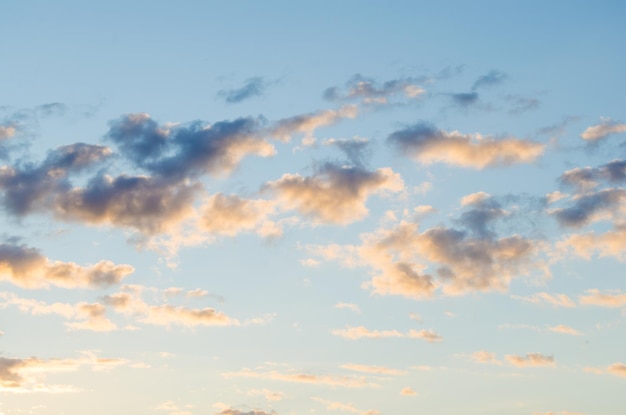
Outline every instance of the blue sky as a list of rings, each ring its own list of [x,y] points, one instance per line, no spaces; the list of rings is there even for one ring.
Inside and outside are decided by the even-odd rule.
[[[622,269],[626,244],[626,119],[623,3],[614,1],[590,2],[284,2],[27,2],[7,1],[2,5],[0,95],[0,415],[48,414],[278,415],[348,413],[366,415],[407,413],[547,415],[620,414],[624,411],[626,295]]]

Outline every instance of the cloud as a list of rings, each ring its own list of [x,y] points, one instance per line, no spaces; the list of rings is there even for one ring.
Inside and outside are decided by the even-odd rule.
[[[240,88],[225,90],[221,90],[218,92],[218,96],[224,99],[228,103],[238,103],[256,96],[261,96],[265,92],[265,88],[269,85],[267,81],[260,77],[254,77],[246,80]]]
[[[475,104],[479,101],[479,94],[475,92],[469,92],[467,93],[448,93],[443,95],[448,96],[455,105],[462,107],[468,107]]]
[[[377,366],[358,364],[345,364],[340,366],[341,368],[354,371],[365,373],[378,374],[383,375],[398,376],[407,374],[407,372],[405,371],[389,368],[382,366]]]
[[[256,378],[294,383],[316,384],[334,387],[356,388],[375,387],[379,385],[368,382],[365,377],[325,375],[316,375],[305,373],[283,373],[276,371],[269,371],[265,372],[255,371],[248,369],[244,369],[237,372],[228,372],[222,373],[222,376],[228,379],[237,377]]]
[[[582,234],[575,234],[568,237],[557,243],[557,250],[566,252],[571,250],[577,255],[588,260],[595,254],[602,256],[611,256],[621,261],[626,260],[626,229],[622,226],[616,229],[599,234],[594,232],[590,232]]]
[[[207,326],[237,326],[241,324],[237,319],[232,318],[221,312],[209,307],[201,308],[190,308],[182,306],[176,306],[169,304],[163,304],[151,305],[146,303],[141,297],[141,292],[144,287],[122,287],[125,291],[105,296],[101,299],[105,304],[117,312],[134,317],[138,322],[146,324],[169,327],[172,325],[176,325],[188,327]]]
[[[545,292],[539,292],[526,297],[513,295],[512,298],[523,301],[524,302],[536,304],[541,304],[546,303],[556,307],[572,308],[576,306],[575,302],[569,297],[565,294],[552,294]]]
[[[419,330],[419,331],[412,329],[405,333],[400,332],[396,330],[371,330],[363,326],[354,327],[348,326],[344,329],[337,329],[331,330],[331,334],[348,339],[353,340],[364,338],[376,339],[387,338],[420,338],[425,340],[430,343],[435,342],[440,342],[443,338],[438,334],[431,330]]]
[[[535,98],[522,96],[518,95],[508,95],[504,98],[510,105],[508,112],[511,114],[518,114],[538,108],[540,104],[539,100]]]
[[[476,352],[471,355],[471,359],[475,362],[483,364],[495,364],[500,365],[501,363],[496,357],[495,353],[490,352],[482,350]]]
[[[91,352],[83,352],[81,357],[70,359],[44,359],[36,357],[30,357],[25,359],[0,357],[0,391],[17,393],[32,392],[62,393],[79,391],[76,387],[69,385],[60,385],[46,384],[45,379],[48,374],[58,372],[74,372],[83,367],[87,367],[94,371],[110,370],[118,366],[131,364],[126,359],[100,358]]]
[[[585,367],[584,370],[587,372],[598,374],[610,374],[616,376],[622,377],[626,377],[626,364],[620,362],[616,362],[604,368]]]
[[[299,115],[279,120],[269,130],[268,134],[284,142],[290,141],[295,134],[304,134],[305,137],[312,137],[316,129],[326,126],[334,124],[344,119],[354,119],[358,114],[358,107],[354,105],[345,105],[336,110],[327,110],[311,113]]]
[[[536,142],[514,138],[508,138],[498,139],[478,134],[462,134],[457,131],[448,132],[437,129],[427,124],[420,123],[394,132],[388,136],[387,141],[403,153],[417,161],[428,165],[436,162],[440,162],[463,167],[470,167],[476,169],[499,166],[508,166],[513,164],[534,162],[543,153],[545,146]]]
[[[619,292],[611,293],[603,293],[596,289],[590,289],[586,291],[587,295],[579,295],[579,303],[582,305],[590,305],[602,307],[615,308],[626,307],[626,293]]]
[[[361,311],[358,305],[357,304],[338,302],[340,303],[335,304],[335,306],[333,307],[340,309],[348,309],[354,312],[355,313],[360,313]]]
[[[14,136],[16,131],[14,127],[5,125],[0,125],[0,140],[4,140],[10,138]]]
[[[573,205],[565,208],[558,208],[549,210],[548,213],[554,216],[561,225],[566,227],[579,228],[593,222],[601,220],[611,219],[623,209],[623,201],[626,200],[626,189],[620,188],[609,188],[600,190],[596,192],[588,193],[573,199]]]
[[[411,78],[403,78],[386,81],[381,83],[373,79],[364,77],[358,74],[349,79],[344,88],[334,87],[327,88],[322,95],[326,100],[333,101],[338,101],[359,100],[366,104],[387,104],[392,97],[397,96],[401,96],[402,98],[413,99],[418,98],[426,92],[418,85],[419,80]]]
[[[234,236],[243,231],[254,231],[262,236],[271,237],[282,236],[282,230],[279,225],[267,218],[276,210],[276,206],[274,202],[260,199],[256,200],[244,199],[236,195],[224,195],[219,193],[210,197],[202,208],[200,227],[204,230],[211,233],[230,236]]]
[[[412,388],[408,387],[404,387],[400,392],[401,395],[404,396],[416,396],[417,394]]]
[[[308,177],[304,177],[298,174],[285,174],[278,180],[269,182],[264,185],[263,190],[276,194],[280,204],[288,208],[297,210],[302,214],[310,218],[316,223],[339,224],[348,224],[364,218],[368,213],[365,203],[370,195],[385,192],[399,192],[404,188],[404,184],[399,174],[388,168],[380,168],[374,171],[369,171],[359,167],[349,166],[340,166],[330,163],[326,163],[319,168],[316,174]]]
[[[571,327],[560,324],[561,325],[553,326],[549,326],[548,329],[549,330],[556,333],[566,334],[570,335],[579,336],[583,334],[583,333]]]
[[[600,124],[594,125],[589,127],[579,136],[583,139],[590,142],[597,142],[603,139],[612,134],[616,134],[626,132],[626,124],[615,121],[609,118],[605,118],[603,117]]]
[[[600,180],[607,182],[620,184],[626,181],[626,160],[621,159],[617,159],[596,168],[586,167],[582,168],[578,167],[564,172],[559,179],[561,184],[577,187],[579,191],[586,191],[597,186]]]
[[[96,225],[109,225],[134,229],[146,235],[153,235],[170,230],[193,214],[192,204],[196,195],[200,192],[200,184],[173,183],[167,180],[148,176],[117,176],[99,175],[89,181],[86,187],[75,187],[56,196],[54,211],[55,216],[66,221],[76,221]]]
[[[479,77],[474,83],[471,90],[476,90],[480,88],[490,87],[495,86],[505,81],[508,77],[506,73],[496,70],[492,70],[486,74]]]
[[[65,288],[96,288],[109,286],[118,283],[127,276],[135,271],[131,265],[116,265],[110,261],[101,261],[93,265],[85,267],[72,262],[53,261],[43,256],[37,249],[15,244],[3,243],[0,247],[0,280],[8,281],[23,288],[46,288],[52,285]]]
[[[100,332],[104,332],[116,330],[117,326],[105,316],[106,309],[103,305],[96,303],[90,303],[82,302],[75,304],[61,303],[57,302],[50,304],[45,302],[32,299],[21,298],[11,293],[4,292],[0,292],[0,299],[6,300],[0,306],[2,308],[9,306],[15,306],[19,308],[21,312],[28,313],[35,315],[47,315],[52,314],[61,316],[68,320],[75,320],[64,323],[69,331],[80,330],[86,330]]]
[[[262,137],[264,120],[260,118],[241,118],[216,122],[212,124],[196,121],[185,125],[171,124],[160,126],[146,113],[125,115],[110,123],[110,129],[106,137],[116,143],[124,156],[151,173],[170,181],[178,181],[208,173],[215,176],[222,176],[233,171],[247,155],[256,155],[262,157],[269,157],[275,155],[275,147]]]
[[[518,367],[536,367],[555,366],[554,357],[550,356],[545,356],[540,353],[529,353],[525,356],[511,355],[505,355],[506,360],[512,364]]]
[[[369,149],[370,149],[370,140],[356,136],[351,139],[341,139],[331,138],[324,141],[323,144],[336,147],[345,153],[351,164],[355,166],[363,166],[365,163],[365,159]]]
[[[57,194],[62,193],[69,187],[68,177],[72,174],[78,173],[95,165],[99,164],[111,155],[111,150],[106,147],[81,143],[77,143],[63,146],[49,152],[45,160],[38,165],[32,164],[18,165],[14,167],[6,166],[0,167],[0,190],[2,190],[2,203],[9,213],[20,216],[30,213],[36,210],[43,210],[53,204],[53,200]]]

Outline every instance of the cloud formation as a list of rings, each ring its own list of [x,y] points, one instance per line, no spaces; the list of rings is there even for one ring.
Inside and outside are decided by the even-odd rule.
[[[367,78],[357,74],[347,81],[344,88],[334,87],[327,88],[322,95],[326,100],[333,101],[341,101],[358,100],[366,104],[376,104],[380,105],[387,104],[392,97],[397,96],[407,99],[414,99],[419,97],[426,92],[419,86],[419,80],[411,78],[403,78],[386,81],[381,83],[371,78]]]
[[[585,140],[591,142],[597,142],[604,139],[610,135],[615,134],[626,132],[626,124],[615,121],[609,118],[605,118],[603,117],[600,124],[594,125],[587,128],[581,133],[580,137]]]
[[[332,125],[344,119],[353,119],[357,117],[358,113],[358,107],[354,105],[345,105],[336,110],[326,110],[284,118],[274,123],[269,129],[268,134],[273,137],[284,142],[290,141],[295,134],[302,134],[306,137],[313,137],[315,130],[321,127]]]
[[[611,308],[615,308],[626,307],[626,294],[619,291],[608,293],[603,293],[597,289],[588,289],[585,295],[579,295],[579,303],[582,305],[588,305]]]
[[[478,134],[463,134],[457,131],[447,132],[424,123],[419,123],[391,133],[386,140],[402,153],[415,160],[426,165],[438,162],[477,169],[483,169],[488,167],[507,166],[515,164],[532,162],[542,155],[545,148],[543,144],[527,140],[512,138],[505,138],[499,139]]]
[[[261,77],[254,77],[246,80],[243,85],[239,88],[225,90],[221,90],[218,92],[218,96],[224,99],[228,103],[238,103],[254,97],[263,95],[268,84],[268,82]]]
[[[325,375],[317,375],[305,373],[287,373],[275,371],[256,371],[248,369],[244,369],[236,372],[228,372],[222,373],[222,376],[227,379],[240,377],[264,379],[295,383],[316,384],[324,385],[334,387],[356,388],[373,387],[379,386],[370,382],[364,377]]]
[[[337,329],[331,330],[331,334],[348,339],[353,340],[364,338],[374,339],[389,338],[417,338],[422,339],[430,343],[439,342],[443,340],[441,336],[432,330],[419,330],[411,329],[405,333],[400,332],[396,330],[371,330],[363,326],[354,327],[348,326],[344,329]]]
[[[521,368],[528,367],[552,367],[556,365],[553,356],[545,356],[540,353],[529,353],[525,356],[513,355],[506,355],[505,357],[507,361],[516,366]]]
[[[320,167],[314,175],[307,177],[296,174],[285,174],[278,180],[269,182],[264,185],[263,190],[275,194],[279,203],[289,209],[296,209],[302,214],[312,219],[314,223],[339,224],[348,224],[364,218],[368,213],[365,203],[370,195],[386,192],[400,192],[404,187],[404,183],[400,176],[389,168],[380,168],[374,171],[370,171],[356,166],[340,166],[329,162]]]
[[[472,86],[472,90],[476,90],[482,88],[495,86],[503,82],[508,78],[507,74],[501,71],[496,70],[492,70],[486,74],[479,77],[477,79]]]
[[[56,286],[66,288],[92,288],[105,287],[116,284],[134,271],[133,267],[129,265],[117,265],[109,261],[103,260],[93,265],[85,267],[72,262],[53,261],[42,255],[37,249],[15,244],[3,243],[0,247],[0,279],[24,288],[46,288],[50,286]]]

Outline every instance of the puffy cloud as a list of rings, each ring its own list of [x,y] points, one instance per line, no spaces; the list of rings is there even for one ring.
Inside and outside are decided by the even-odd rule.
[[[583,334],[578,330],[575,329],[571,327],[560,324],[561,325],[554,326],[550,326],[549,325],[548,330],[552,332],[571,335],[579,336]]]
[[[416,396],[417,394],[412,388],[408,387],[404,387],[400,392],[401,395],[404,396]]]
[[[364,77],[358,74],[349,79],[344,88],[332,87],[326,89],[323,94],[324,99],[331,101],[359,100],[366,104],[387,104],[392,96],[399,96],[410,99],[418,98],[426,92],[418,85],[421,79],[407,78],[394,79],[380,83],[373,79]],[[424,77],[421,81],[425,81]]]
[[[219,193],[210,197],[202,209],[202,217],[200,225],[202,229],[211,233],[233,236],[243,231],[254,231],[264,236],[280,236],[283,230],[274,222],[269,220],[268,216],[274,212],[276,207],[274,202],[260,199],[256,200],[244,199],[236,195],[224,195]]]
[[[550,209],[548,212],[556,218],[560,225],[568,227],[578,228],[599,220],[608,219],[612,219],[624,209],[624,200],[626,200],[626,189],[618,188],[608,188],[582,195],[573,199],[573,205],[565,208]]]
[[[45,288],[51,285],[67,288],[89,288],[104,287],[118,283],[135,270],[131,265],[116,265],[112,262],[103,260],[93,265],[85,267],[71,262],[53,261],[43,256],[38,250],[22,245],[3,243],[0,247],[0,280],[8,281],[16,285],[26,288]]]
[[[500,84],[508,78],[507,74],[503,72],[495,70],[492,70],[486,74],[479,77],[474,83],[471,90],[476,90],[476,89],[494,86]]]
[[[377,366],[358,364],[345,364],[340,366],[341,368],[349,370],[358,372],[375,374],[395,376],[404,375],[408,373],[405,371],[389,368],[382,366]]]
[[[261,77],[254,77],[246,80],[243,85],[239,88],[218,91],[218,96],[224,99],[228,103],[238,103],[256,96],[260,96],[264,93],[265,89],[268,85],[268,82]]]
[[[184,125],[171,124],[160,126],[147,114],[128,114],[112,122],[107,137],[119,146],[123,155],[139,166],[158,176],[172,180],[181,180],[207,173],[219,176],[230,172],[236,168],[244,157],[251,155],[266,157],[276,154],[274,147],[262,137],[262,119],[248,118],[240,118],[230,121],[221,121],[208,125],[199,121]]]
[[[400,176],[389,168],[380,168],[374,171],[369,171],[359,167],[341,166],[330,163],[325,163],[314,176],[304,177],[298,174],[285,174],[278,180],[269,182],[264,185],[264,190],[277,194],[279,203],[288,208],[292,208],[309,217],[316,223],[347,224],[360,220],[367,215],[368,210],[364,204],[370,195],[387,191],[392,192],[399,192],[404,188],[404,184]]]
[[[559,179],[562,184],[576,187],[580,190],[588,190],[598,185],[597,181],[601,180],[612,183],[623,183],[626,179],[626,160],[621,159],[617,159],[596,168],[589,167],[575,168],[564,172]]]
[[[0,391],[7,392],[43,392],[54,393],[73,392],[79,389],[69,385],[54,385],[44,383],[47,374],[58,372],[74,372],[83,367],[87,367],[94,371],[110,370],[118,366],[131,364],[126,359],[100,358],[91,352],[83,352],[81,357],[70,359],[44,359],[36,357],[30,357],[25,359],[0,357]]]
[[[305,373],[284,373],[276,371],[255,371],[248,369],[244,369],[236,372],[228,372],[222,373],[222,376],[228,379],[237,377],[256,378],[294,383],[316,384],[334,387],[359,388],[370,387],[375,387],[379,385],[368,382],[366,378],[362,377],[348,376],[322,375],[317,375]]]
[[[400,332],[396,330],[371,330],[363,326],[353,327],[348,326],[344,329],[337,329],[331,330],[331,334],[341,337],[352,340],[364,338],[378,339],[383,338],[420,338],[432,343],[441,341],[442,337],[432,330],[418,330],[412,329],[405,333]]]
[[[99,175],[91,180],[86,187],[76,187],[58,195],[55,202],[54,211],[55,215],[64,220],[131,228],[148,235],[160,233],[170,229],[193,214],[192,203],[201,186],[197,184],[175,183],[157,177],[143,176],[124,176],[113,177],[105,175]]]
[[[538,304],[542,304],[546,303],[556,307],[572,308],[576,306],[575,302],[569,297],[565,294],[552,294],[545,292],[539,292],[526,297],[513,295],[512,298],[523,301],[529,303]]]
[[[305,114],[283,119],[276,122],[269,130],[269,134],[279,140],[287,142],[296,134],[303,134],[307,137],[312,137],[316,129],[329,125],[335,124],[343,119],[354,119],[358,114],[358,108],[354,105],[347,105],[335,110],[326,110],[313,113]]]
[[[602,307],[617,308],[626,306],[626,293],[619,292],[611,293],[603,293],[596,289],[588,289],[586,295],[579,296],[579,303],[583,305],[590,305]]]
[[[557,250],[564,251],[572,251],[577,255],[586,259],[591,259],[592,255],[597,254],[600,256],[611,256],[621,261],[626,260],[626,228],[622,226],[614,230],[599,234],[592,232],[572,235],[557,243]]]
[[[581,138],[587,141],[594,142],[601,140],[612,134],[616,134],[626,132],[626,124],[615,121],[609,118],[601,118],[601,123],[596,125],[591,126],[586,129],[580,134]]]
[[[490,352],[482,350],[476,352],[471,355],[471,359],[476,362],[478,363],[485,364],[501,364],[501,363],[496,357],[495,353]]]
[[[111,150],[106,147],[81,143],[76,143],[60,147],[48,153],[47,157],[40,165],[33,164],[19,165],[15,167],[5,166],[0,167],[0,188],[3,197],[2,203],[9,212],[16,215],[25,215],[37,209],[44,209],[50,206],[56,194],[64,192],[69,185],[68,176],[100,163],[111,154]]]
[[[525,356],[511,355],[505,355],[506,360],[512,364],[518,367],[534,367],[551,366],[555,366],[554,356],[545,356],[540,353],[529,353]]]
[[[514,138],[508,138],[498,139],[478,134],[462,134],[457,131],[448,132],[437,129],[427,124],[421,123],[394,132],[388,136],[387,141],[410,157],[424,164],[431,164],[437,162],[478,169],[497,166],[508,166],[513,164],[533,162],[543,153],[545,146],[536,142]]]

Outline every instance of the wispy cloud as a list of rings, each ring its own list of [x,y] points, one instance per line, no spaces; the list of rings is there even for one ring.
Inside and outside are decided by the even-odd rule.
[[[514,355],[506,355],[505,357],[507,361],[514,365],[518,367],[554,367],[556,364],[553,356],[546,356],[540,353],[529,353],[524,356]]]
[[[238,103],[252,98],[258,96],[262,96],[265,92],[266,89],[271,83],[261,77],[253,77],[246,80],[241,87],[232,89],[222,90],[218,91],[218,96],[223,99],[228,103]]]
[[[601,118],[601,123],[591,126],[587,128],[581,133],[580,137],[585,140],[591,142],[597,142],[604,139],[610,135],[622,133],[626,132],[626,124],[613,120],[609,118]]]
[[[364,338],[374,339],[389,338],[418,338],[423,339],[430,343],[443,341],[441,336],[432,330],[419,330],[412,329],[405,333],[395,330],[372,330],[362,326],[353,327],[348,326],[344,329],[337,329],[331,330],[331,334],[348,339],[353,340]]]

